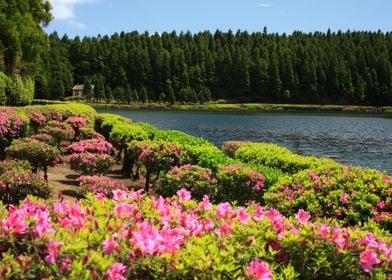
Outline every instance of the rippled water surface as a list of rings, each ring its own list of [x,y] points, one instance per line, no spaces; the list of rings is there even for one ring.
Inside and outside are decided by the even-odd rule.
[[[176,111],[136,110],[110,109],[100,109],[96,111],[117,114],[128,117],[138,122],[146,122],[162,129],[173,129],[180,130],[192,135],[204,137],[219,146],[226,140],[247,140],[273,143],[284,146],[297,153],[305,155],[313,155],[333,158],[337,161],[345,164],[360,165],[385,170],[392,175],[392,114],[382,114],[316,113],[252,113],[230,112],[198,112]]]

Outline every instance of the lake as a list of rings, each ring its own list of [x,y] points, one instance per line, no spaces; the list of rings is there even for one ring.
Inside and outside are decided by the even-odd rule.
[[[331,158],[343,164],[358,165],[384,170],[392,175],[392,114],[373,114],[333,112],[329,113],[322,112],[266,113],[218,112],[146,110],[113,109],[97,109],[98,112],[117,114],[130,118],[137,122],[147,122],[161,129],[173,129],[182,131],[191,135],[204,137],[220,147],[225,140],[245,140],[274,143],[286,147],[296,153],[303,155],[312,155]]]

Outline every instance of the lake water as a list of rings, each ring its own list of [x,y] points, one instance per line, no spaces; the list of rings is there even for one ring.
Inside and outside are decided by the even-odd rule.
[[[225,140],[247,140],[274,143],[286,147],[296,153],[304,155],[312,155],[331,158],[341,163],[376,168],[392,174],[392,114],[328,113],[253,113],[231,112],[203,112],[147,110],[109,109],[99,109],[98,112],[112,113],[128,117],[137,122],[147,122],[161,129],[173,129],[182,131],[192,135],[204,137],[220,147]]]

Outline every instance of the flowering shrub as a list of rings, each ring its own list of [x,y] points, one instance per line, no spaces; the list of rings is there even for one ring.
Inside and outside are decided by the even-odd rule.
[[[265,198],[267,204],[280,210],[286,214],[291,214],[296,212],[300,208],[304,208],[312,214],[321,217],[333,217],[342,221],[347,225],[356,225],[364,222],[371,218],[380,223],[385,227],[392,230],[392,182],[390,177],[373,169],[363,169],[359,167],[339,167],[341,168],[327,169],[319,171],[311,171],[307,170],[291,176],[287,176],[283,178],[273,187],[266,193]]]
[[[32,135],[31,138],[32,139],[47,143],[47,144],[52,145],[56,145],[56,142],[52,135],[45,133],[40,133],[38,134]]]
[[[249,143],[251,142],[241,141],[226,141],[222,146],[222,151],[229,157],[233,158],[235,157],[235,153],[238,148],[245,143]]]
[[[89,191],[90,192],[97,195],[104,195],[105,197],[112,198],[113,194],[112,191],[116,190],[127,191],[128,189],[127,187],[122,184],[112,180],[109,178],[105,176],[82,176],[77,179],[80,184],[81,189],[80,192],[82,195],[86,195]]]
[[[0,174],[2,174],[6,171],[13,170],[31,170],[32,168],[29,162],[25,160],[18,160],[12,159],[8,159],[6,160],[0,161]]]
[[[242,205],[251,200],[259,202],[263,202],[264,184],[265,177],[262,173],[254,171],[253,169],[239,165],[238,163],[233,165],[221,166],[219,170],[216,175],[218,182],[217,201],[235,201]]]
[[[9,141],[15,138],[24,136],[27,131],[28,121],[23,116],[18,114],[13,107],[0,107],[0,137],[8,140]]]
[[[183,188],[176,197],[165,199],[145,196],[138,192],[114,191],[112,200],[99,194],[78,202],[65,201],[48,204],[42,201],[26,200],[18,207],[13,207],[0,213],[0,277],[7,279],[36,278],[71,279],[244,279],[248,277],[259,279],[386,279],[391,273],[392,257],[392,241],[390,237],[353,228],[336,227],[313,220],[306,211],[299,212],[296,217],[287,218],[275,209],[266,209],[254,203],[246,207],[234,207],[227,203],[212,205],[207,198],[198,203],[190,198],[190,193]]]
[[[44,171],[44,177],[47,181],[47,169],[49,166],[53,166],[60,162],[61,162],[60,151],[56,148],[43,142],[34,139],[28,138],[18,139],[13,141],[10,147],[7,148],[6,151],[8,157],[22,160],[26,160],[32,165],[32,170],[36,173],[41,167]]]
[[[61,142],[64,140],[71,140],[73,136],[74,133],[72,127],[68,124],[55,121],[49,121],[45,127],[39,130],[42,134],[43,133],[51,135],[54,139],[58,148],[60,148]]]
[[[84,117],[74,116],[70,117],[66,120],[66,123],[70,124],[74,131],[74,134],[73,139],[78,139],[80,135],[80,129],[82,128],[86,128],[88,125],[88,119]]]
[[[145,189],[148,190],[151,180],[151,176],[153,173],[157,174],[156,178],[158,179],[161,172],[167,172],[170,168],[174,166],[179,165],[179,161],[182,151],[175,145],[169,142],[162,142],[143,141],[139,142],[135,142],[137,146],[137,161],[142,164],[145,169],[146,174],[145,175],[146,180],[145,185]]]
[[[207,194],[210,198],[216,198],[217,186],[216,188],[217,181],[212,175],[211,171],[207,169],[194,165],[187,164],[180,167],[176,166],[169,170],[166,175],[161,178],[156,186],[154,186],[154,191],[159,194],[167,197],[175,195],[177,191],[183,188],[191,192],[192,195],[195,199],[200,200]]]
[[[70,163],[71,169],[76,171],[82,174],[90,175],[105,174],[110,170],[114,162],[113,158],[109,155],[105,154],[97,154],[86,152],[82,153],[75,153],[68,156]]]
[[[81,128],[79,129],[80,135],[80,140],[96,139],[100,139],[105,140],[105,137],[101,134],[97,132],[94,129],[87,127],[83,128]]]
[[[113,148],[112,144],[105,140],[99,139],[91,139],[87,140],[83,140],[72,144],[67,147],[68,150],[73,153],[82,153],[86,152],[103,154],[104,153],[109,154],[113,152]]]
[[[0,197],[1,201],[5,204],[18,204],[20,200],[25,199],[28,195],[32,195],[44,198],[48,198],[51,192],[47,182],[44,179],[43,174],[40,173],[36,174],[32,174],[29,170],[25,170],[18,168],[13,168],[4,171],[4,173],[0,175]]]
[[[41,111],[32,109],[33,110],[27,110],[27,114],[30,120],[30,127],[32,128],[33,132],[37,132],[38,128],[44,125],[47,121],[46,117],[45,117]]]

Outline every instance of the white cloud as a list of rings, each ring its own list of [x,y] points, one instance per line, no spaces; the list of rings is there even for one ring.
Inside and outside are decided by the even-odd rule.
[[[262,3],[257,5],[258,7],[267,8],[271,7],[271,4],[269,3]]]
[[[53,15],[55,20],[63,20],[76,27],[82,29],[86,28],[86,25],[82,22],[76,19],[76,17],[75,10],[77,5],[92,3],[96,1],[97,0],[50,0],[51,3],[53,7]]]

